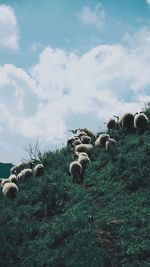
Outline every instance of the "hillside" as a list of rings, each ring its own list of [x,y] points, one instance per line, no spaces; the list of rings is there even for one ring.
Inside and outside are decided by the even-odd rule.
[[[34,178],[27,182],[19,183],[19,192],[18,197],[14,200],[5,199],[0,193],[0,266],[5,267],[78,267],[82,267],[86,266],[93,267],[130,266],[143,267],[150,266],[150,164],[150,132],[146,131],[142,136],[136,133],[127,133],[120,129],[111,132],[111,136],[117,140],[117,145],[111,152],[98,148],[94,147],[91,157],[91,162],[86,170],[85,177],[85,186],[82,187],[72,182],[72,178],[68,171],[69,164],[73,160],[71,151],[69,147],[65,147],[59,151],[53,152],[47,151],[40,157],[46,169],[45,176],[38,178]]]

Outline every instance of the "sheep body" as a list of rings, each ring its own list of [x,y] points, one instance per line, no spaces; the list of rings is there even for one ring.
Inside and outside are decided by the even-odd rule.
[[[134,115],[130,113],[125,113],[122,118],[122,119],[121,123],[123,128],[128,130],[132,130],[134,127]]]
[[[4,196],[10,198],[15,198],[16,196],[17,191],[18,193],[18,188],[16,184],[9,181],[10,182],[5,183],[3,186],[3,187],[2,191]]]
[[[5,179],[6,178],[2,178],[1,181],[1,186],[3,187],[5,183],[9,183],[10,182],[9,178]]]
[[[88,156],[93,148],[94,147],[90,144],[79,144],[81,145],[77,145],[75,149],[75,153],[78,152],[84,152],[88,154]]]
[[[82,144],[89,144],[91,141],[91,137],[87,136],[81,136],[81,140]]]
[[[16,181],[18,180],[16,175],[14,174],[13,174],[9,176],[9,180],[14,183],[18,182]]]
[[[117,124],[116,120],[111,118],[107,123],[107,126],[108,130],[114,129],[117,128]]]
[[[78,137],[85,136],[87,136],[87,133],[84,131],[79,131],[77,134]]]
[[[30,168],[26,169],[25,169],[21,171],[20,176],[20,180],[26,180],[32,177],[33,176],[32,169],[28,169]],[[18,178],[19,178],[19,177],[18,176]]]
[[[144,113],[140,113],[135,117],[134,121],[134,125],[137,130],[142,133],[148,128],[148,118]]]
[[[115,139],[110,138],[106,141],[105,146],[105,147],[107,151],[111,149],[111,147],[116,145],[117,143]]]
[[[75,152],[75,155],[79,157],[80,156],[84,156],[88,157],[88,154],[84,152]]]
[[[96,139],[95,144],[96,146],[101,147],[105,146],[106,141],[110,138],[110,135],[106,134],[100,134],[98,138]]]
[[[78,160],[78,162],[82,165],[82,169],[85,169],[86,165],[90,162],[90,158],[87,156],[79,155]]]
[[[81,144],[81,141],[79,138],[77,139],[72,143],[76,146],[78,145]]]
[[[70,173],[73,177],[73,181],[79,183],[81,183],[81,176],[82,170],[82,166],[78,161],[74,161],[70,163],[69,170]]]
[[[93,131],[87,128],[84,128],[83,130],[87,135],[93,139],[94,137],[95,139],[95,134],[92,132]]]
[[[43,164],[38,164],[34,167],[33,172],[34,177],[35,176],[39,176],[38,177],[43,175],[44,173],[44,168]]]

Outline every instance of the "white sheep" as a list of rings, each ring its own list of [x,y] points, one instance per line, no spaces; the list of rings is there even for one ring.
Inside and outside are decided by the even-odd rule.
[[[82,166],[83,171],[84,170],[89,162],[90,162],[90,158],[87,156],[89,155],[85,156],[79,154],[78,161]]]
[[[87,136],[81,136],[81,140],[82,144],[90,144],[91,142],[91,137]]]
[[[87,135],[93,139],[95,139],[95,134],[92,132],[93,131],[87,128],[84,128],[83,131],[86,132]]]
[[[10,182],[16,183],[18,180],[16,175],[15,174],[11,174],[13,175],[10,175],[8,179],[10,180]]]
[[[148,127],[148,118],[144,113],[140,112],[139,114],[137,113],[136,112],[137,116],[135,116],[134,123],[135,128],[137,129],[139,133],[143,133]]]
[[[81,140],[79,138],[77,139],[73,142],[73,145],[77,146],[77,145],[81,144]]]
[[[104,147],[106,142],[110,137],[110,135],[106,134],[100,134],[98,138],[96,139],[95,144],[96,146],[100,147]]]
[[[105,146],[105,147],[107,151],[111,149],[111,147],[116,145],[117,143],[115,139],[110,138],[106,141]]]
[[[36,176],[40,177],[41,176],[44,174],[44,168],[43,164],[38,164],[34,167],[33,171],[33,175]]]
[[[32,177],[33,175],[32,169],[28,168],[29,169],[25,169],[20,172],[17,176],[17,179],[20,180],[24,181]]]
[[[10,174],[16,174],[17,173],[16,168],[16,166],[13,166],[10,170]]]
[[[116,120],[112,118],[108,120],[110,121],[107,122],[107,128],[108,130],[115,129],[117,128],[118,124]]]
[[[84,152],[88,154],[88,156],[93,148],[94,147],[90,144],[79,144],[81,145],[77,145],[75,148],[75,153],[78,152]]]
[[[78,158],[80,156],[84,156],[88,157],[88,154],[84,152],[75,152],[75,154]]]
[[[69,170],[70,173],[73,177],[73,182],[76,182],[80,184],[81,182],[82,165],[77,161],[74,161],[70,163]]]
[[[84,131],[79,131],[79,133],[78,131],[76,135],[80,138],[83,136],[87,136],[87,133]]]
[[[2,183],[1,183],[3,195],[6,197],[11,198],[15,198],[16,196],[17,191],[18,193],[18,188],[16,184],[11,182],[10,183],[10,179],[9,181],[5,181]],[[7,180],[9,179],[4,179]]]
[[[72,145],[75,140],[79,138],[78,137],[74,135],[70,137],[67,141],[67,146]]]

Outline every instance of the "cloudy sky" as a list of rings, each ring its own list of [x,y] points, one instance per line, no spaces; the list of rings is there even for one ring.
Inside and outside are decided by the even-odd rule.
[[[114,114],[119,115],[126,111],[134,112],[142,109],[146,102],[150,101],[150,0],[138,0],[134,1],[128,0],[100,0],[28,0],[24,1],[12,0],[0,1],[0,120],[0,161],[15,163],[28,156],[24,149],[30,144],[34,145],[39,137],[41,150],[60,148],[66,142],[68,135],[68,129],[73,129],[79,127],[88,127],[96,131],[104,128],[104,122]]]

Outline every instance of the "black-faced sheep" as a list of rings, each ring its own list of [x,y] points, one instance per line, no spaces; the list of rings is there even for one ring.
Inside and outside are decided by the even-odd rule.
[[[90,162],[90,158],[89,158],[87,154],[87,156],[81,155],[79,154],[78,158],[78,162],[82,165],[82,169],[84,170],[89,162]]]
[[[116,129],[118,125],[117,121],[115,119],[111,118],[107,123],[107,129],[109,130]]]
[[[77,134],[77,135],[80,139],[82,136],[87,136],[86,132],[84,131],[79,131]]]
[[[73,142],[73,145],[77,146],[77,145],[81,144],[81,140],[79,138],[77,139]]]
[[[32,169],[28,169],[30,168],[26,169],[25,169],[20,172],[17,176],[18,181],[21,180],[21,181],[25,181],[33,176],[33,174]]]
[[[17,172],[16,167],[17,166],[13,166],[10,170],[10,174],[15,174],[15,176]]]
[[[95,139],[95,134],[92,132],[93,131],[87,128],[84,128],[83,130],[87,135],[93,139]]]
[[[88,154],[84,152],[75,152],[75,154],[77,157],[82,156],[88,157]]]
[[[138,114],[138,112],[136,117],[135,115],[134,124],[135,127],[139,133],[144,133],[144,132],[148,127],[148,118],[145,114],[141,112],[141,113]]]
[[[110,135],[106,134],[100,134],[98,138],[96,139],[95,144],[96,146],[100,147],[104,147],[106,142],[110,137]]]
[[[43,164],[38,164],[34,167],[33,171],[33,175],[39,177],[43,175],[44,173],[44,168]]]
[[[8,179],[10,180],[10,182],[16,183],[18,180],[16,175],[15,174],[11,174],[13,175],[10,175]]]
[[[3,195],[6,197],[11,198],[13,198],[11,199],[15,198],[18,191],[18,188],[16,184],[11,182],[10,183],[10,179],[9,181],[3,181],[5,182],[1,183]],[[4,179],[7,180],[9,179]]]
[[[131,131],[129,130],[133,130],[134,126],[134,115],[130,113],[125,113],[122,118],[122,127],[125,129]]]
[[[82,171],[82,166],[78,161],[74,161],[70,163],[69,170],[70,173],[73,177],[73,182],[75,182],[79,184],[82,183],[82,179],[81,175]]]
[[[84,152],[88,154],[89,155],[90,154],[92,149],[93,149],[93,146],[90,144],[79,144],[81,145],[77,145],[75,148],[75,153],[78,152]]]
[[[117,125],[117,128],[121,128],[122,126],[122,116],[120,119],[118,116],[114,115],[112,115],[116,118],[117,118],[117,123],[116,121]]]
[[[112,147],[116,145],[117,143],[115,139],[110,138],[106,141],[105,146],[106,150],[109,151]]]
[[[91,137],[87,136],[81,136],[81,140],[82,144],[90,144],[91,142]]]

